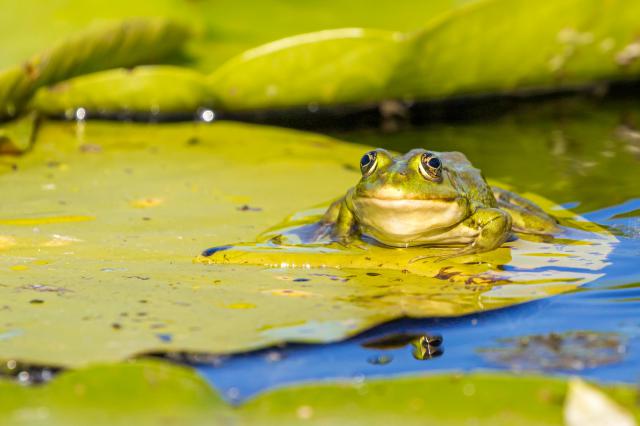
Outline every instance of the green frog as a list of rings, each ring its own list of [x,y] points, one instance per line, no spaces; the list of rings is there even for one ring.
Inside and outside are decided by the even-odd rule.
[[[365,153],[360,162],[362,178],[346,195],[332,204],[323,216],[321,229],[334,240],[348,244],[356,235],[390,247],[430,246],[456,247],[455,251],[439,257],[446,258],[490,251],[499,247],[510,238],[513,232],[549,235],[559,231],[557,221],[532,202],[506,190],[489,186],[480,170],[476,169],[461,152],[437,152],[420,149],[414,149],[403,155],[395,156],[382,148]]]

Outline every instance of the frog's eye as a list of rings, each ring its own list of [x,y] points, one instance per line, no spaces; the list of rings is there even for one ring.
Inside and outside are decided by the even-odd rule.
[[[363,156],[360,161],[360,166],[363,176],[369,176],[376,169],[377,163],[377,153],[374,151],[370,151]]]
[[[422,155],[421,160],[419,165],[419,169],[422,176],[428,179],[438,181],[442,180],[442,165],[441,160],[432,153],[427,152]]]

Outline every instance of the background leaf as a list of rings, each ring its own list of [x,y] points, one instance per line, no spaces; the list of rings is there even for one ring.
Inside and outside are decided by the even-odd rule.
[[[128,20],[87,30],[63,41],[51,48],[33,56],[19,67],[10,68],[0,73],[0,119],[10,117],[17,114],[38,88],[55,83],[75,76],[109,68],[124,67],[157,62],[177,53],[190,35],[189,29],[175,22],[162,19],[145,19],[141,18]]]
[[[640,6],[637,2],[624,0],[563,0],[533,3],[525,0],[484,0],[458,9],[433,21],[405,41],[411,46],[397,67],[389,84],[389,96],[396,98],[440,98],[463,94],[486,93],[507,93],[528,89],[552,91],[562,87],[573,87],[605,80],[621,80],[637,77],[640,69],[640,55],[630,55],[634,45],[639,47]]]
[[[188,369],[161,362],[144,360],[125,364],[99,365],[73,372],[64,373],[48,384],[36,387],[23,387],[16,383],[0,381],[0,418],[13,425],[63,425],[178,424],[258,424],[263,425],[304,424],[385,425],[398,422],[409,425],[467,425],[470,418],[478,425],[512,424],[525,425],[562,425],[562,409],[567,390],[566,380],[554,378],[482,374],[421,376],[360,382],[354,381],[315,383],[288,387],[263,394],[234,409],[224,403],[201,378]],[[614,400],[637,417],[638,411],[633,401],[638,392],[629,386],[589,388]]]
[[[75,108],[84,108],[89,115],[95,114],[112,115],[120,113],[145,113],[152,116],[159,114],[184,113],[195,113],[200,107],[211,107],[214,103],[214,95],[207,85],[203,74],[186,68],[166,66],[149,66],[145,67],[137,67],[131,70],[121,69],[105,71],[74,78],[50,87],[41,89],[32,101],[31,107],[48,115],[65,115],[74,117]]]
[[[308,105],[312,108],[318,105],[355,102],[362,103],[379,100],[390,74],[397,60],[404,52],[399,41],[403,38],[401,33],[355,28],[347,28],[300,35],[276,41],[245,52],[216,70],[210,77],[210,85],[221,97],[221,108],[231,110],[275,108],[286,106]]]

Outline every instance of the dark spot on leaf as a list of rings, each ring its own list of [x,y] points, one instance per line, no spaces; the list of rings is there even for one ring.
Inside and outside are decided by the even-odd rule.
[[[382,275],[380,273],[372,272],[367,272],[366,275],[371,276],[378,276]]]
[[[173,338],[171,334],[162,333],[158,333],[157,335],[156,333],[156,337],[163,342],[168,343],[170,343],[171,342]]]
[[[237,210],[240,211],[261,211],[262,209],[258,207],[254,207],[244,204],[246,205],[244,205],[237,207]]]
[[[303,282],[310,281],[310,279],[308,278],[297,278],[292,281],[297,282]]]
[[[112,323],[111,326],[114,330],[118,330],[122,329],[122,325],[118,323]]]
[[[33,299],[29,301],[29,303],[34,304],[43,304],[44,302],[44,300],[40,299]]]
[[[208,257],[218,252],[227,250],[233,248],[233,246],[231,245],[227,245],[223,246],[218,246],[207,249],[202,252],[202,256],[207,257]]]

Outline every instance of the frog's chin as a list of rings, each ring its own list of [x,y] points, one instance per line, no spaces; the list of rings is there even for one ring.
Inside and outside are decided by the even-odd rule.
[[[461,198],[452,199],[396,199],[360,198],[353,201],[354,212],[358,220],[359,225],[375,238],[375,235],[385,235],[388,240],[406,241],[456,225],[468,216],[468,210],[465,200]]]

